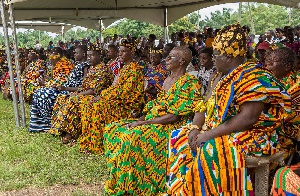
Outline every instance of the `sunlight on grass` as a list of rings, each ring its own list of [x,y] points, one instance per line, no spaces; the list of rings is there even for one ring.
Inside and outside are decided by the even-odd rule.
[[[30,133],[24,128],[16,130],[12,101],[7,101],[2,99],[2,94],[0,94],[0,131],[1,135],[0,140],[0,191],[15,190],[30,187],[42,188],[58,184],[64,185],[71,184],[75,185],[80,184],[99,184],[103,182],[107,176],[105,160],[103,156],[87,155],[78,152],[78,144],[71,147],[62,144],[58,138],[46,133]],[[29,109],[27,105],[26,111],[28,118]],[[74,195],[81,195],[85,193],[79,192]]]

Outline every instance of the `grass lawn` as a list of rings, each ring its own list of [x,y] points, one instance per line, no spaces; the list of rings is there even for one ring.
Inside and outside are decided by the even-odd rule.
[[[107,176],[105,160],[103,156],[91,155],[86,155],[78,152],[79,146],[76,144],[72,146],[63,145],[58,138],[46,133],[30,133],[24,128],[17,130],[15,124],[12,101],[2,100],[2,94],[0,93],[0,180],[0,195],[15,191],[19,191],[33,189],[37,191],[50,189],[53,190],[59,187],[63,187],[56,193],[46,195],[101,195],[101,185]],[[65,187],[72,189],[70,194],[61,192]],[[29,106],[26,106],[27,124],[29,120]],[[94,187],[93,191],[89,192],[84,190]]]

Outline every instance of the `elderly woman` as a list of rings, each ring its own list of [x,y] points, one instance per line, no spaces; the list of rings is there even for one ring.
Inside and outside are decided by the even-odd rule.
[[[101,58],[100,53],[100,48],[92,46],[88,49],[87,56],[90,66],[87,76],[83,80],[82,86],[73,93],[68,95],[59,95],[54,106],[51,124],[51,128],[49,132],[53,134],[62,136],[62,141],[65,145],[67,143],[72,139],[77,139],[81,133],[82,128],[81,125],[81,116],[84,106],[97,95],[100,95],[101,91],[107,88],[112,84],[113,80],[113,74],[108,65],[103,64],[105,63],[100,63]]]
[[[77,90],[77,89],[82,83],[83,78],[86,74],[89,66],[86,60],[86,46],[78,46],[75,50],[75,59],[77,63],[75,67],[70,61],[65,58],[61,58],[61,54],[58,50],[62,50],[57,48],[51,58],[53,59],[55,64],[53,70],[49,76],[52,76],[53,79],[48,81],[45,88],[41,88],[36,91],[33,96],[33,99],[30,111],[30,117],[29,132],[44,132],[49,131],[50,127],[51,117],[54,104],[58,95],[63,94],[67,94],[69,90],[72,92]],[[68,77],[68,72],[70,74]]]
[[[118,74],[115,78],[114,84],[101,92],[99,96],[94,99],[90,103],[85,105],[81,118],[82,128],[82,134],[79,138],[80,146],[80,150],[91,153],[103,153],[103,134],[105,125],[118,120],[128,117],[132,117],[140,113],[141,106],[144,102],[143,96],[144,92],[144,76],[143,72],[144,66],[132,59],[136,49],[136,43],[125,40],[120,44],[119,53],[119,58],[123,63],[121,68]]]
[[[271,193],[275,196],[278,195],[286,196],[284,195],[299,195],[300,193],[299,189],[300,185],[300,165],[299,167],[300,159],[299,153],[300,149],[300,128],[299,130],[300,122],[300,73],[295,71],[293,66],[295,58],[295,54],[292,49],[286,47],[284,48],[278,48],[273,51],[270,56],[271,60],[267,67],[284,85],[287,91],[291,95],[292,101],[292,111],[291,115],[287,118],[285,118],[284,129],[279,130],[279,142],[281,151],[285,152],[284,157],[287,161],[287,158],[294,153],[292,164],[299,164],[297,165],[284,167],[279,169],[275,175],[275,176]]]
[[[162,89],[159,93],[157,99],[149,102],[145,107],[143,113],[144,115],[137,120],[123,120],[110,124],[105,127],[105,153],[110,173],[109,179],[105,182],[105,191],[110,195],[126,195],[130,194],[135,195],[156,195],[165,189],[165,178],[167,159],[167,144],[169,137],[170,131],[175,129],[187,123],[190,114],[192,114],[197,103],[202,100],[199,81],[193,76],[186,73],[186,68],[192,58],[191,52],[188,48],[183,46],[174,48],[166,59],[166,69],[172,73],[165,79]]]

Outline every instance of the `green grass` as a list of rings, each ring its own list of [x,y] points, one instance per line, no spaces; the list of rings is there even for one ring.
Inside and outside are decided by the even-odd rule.
[[[86,155],[78,152],[79,148],[77,144],[71,147],[66,145],[63,145],[58,138],[46,133],[30,133],[24,128],[17,130],[15,127],[15,122],[12,101],[2,100],[2,95],[0,92],[0,179],[0,191],[5,191],[23,189],[29,187],[43,188],[58,184],[63,185],[74,184],[72,185],[83,184],[99,184],[103,182],[107,176],[107,171],[104,156],[94,155]],[[26,105],[26,112],[28,118],[29,114],[29,107]],[[84,195],[84,193],[78,192],[74,195]]]

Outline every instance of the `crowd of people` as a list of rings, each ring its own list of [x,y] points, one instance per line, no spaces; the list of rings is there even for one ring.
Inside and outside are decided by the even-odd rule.
[[[171,43],[166,43],[162,37],[156,45],[156,35],[137,38],[130,35],[107,37],[103,43],[98,40],[92,44],[88,38],[81,42],[72,40],[69,44],[60,43],[56,48],[51,42],[45,51],[39,43],[32,49],[20,49],[21,79],[24,99],[30,106],[30,119],[28,131],[33,132],[46,132],[60,138],[63,144],[72,143],[79,146],[81,153],[103,154],[106,159],[109,176],[104,185],[105,193],[113,195],[254,195],[254,174],[246,165],[245,157],[255,157],[270,156],[282,151],[286,166],[281,169],[279,164],[274,163],[270,165],[270,177],[275,180],[270,189],[272,195],[300,195],[300,34],[300,26],[292,27],[276,28],[274,33],[270,30],[260,36],[257,44],[251,35],[249,27],[233,24],[217,30],[206,26],[202,33],[181,31],[171,34]],[[4,98],[11,97],[11,90],[5,52],[2,51],[0,60],[1,68],[1,90]],[[15,88],[19,85],[16,81]]]

